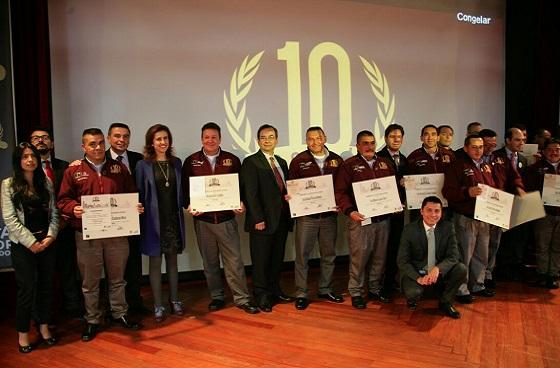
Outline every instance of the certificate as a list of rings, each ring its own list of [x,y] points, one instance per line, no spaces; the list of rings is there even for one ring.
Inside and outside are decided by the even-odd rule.
[[[546,214],[544,208],[540,193],[537,191],[527,193],[523,196],[515,196],[510,221],[510,229],[514,227],[533,220],[545,217]]]
[[[302,216],[336,210],[337,206],[335,200],[332,174],[324,175],[286,181],[288,195],[290,196],[289,203],[291,218]]]
[[[233,174],[228,174],[190,177],[190,201],[191,211],[196,212],[207,212],[240,209],[240,195],[238,173]]]
[[[408,175],[403,177],[404,179],[407,202],[407,209],[420,209],[423,199],[429,196],[437,196],[442,202],[444,208],[448,206],[447,200],[443,196],[441,191],[444,183],[444,174],[438,174],[414,175]]]
[[[475,219],[481,221],[501,227],[505,229],[510,229],[510,220],[514,199],[514,195],[489,186],[484,184],[477,184],[482,189],[482,193],[476,197],[474,216]]]
[[[391,176],[381,178],[362,181],[352,183],[354,195],[359,212],[367,218],[402,211],[403,209],[399,196],[395,176]]]
[[[560,175],[550,174],[545,174],[544,178],[542,194],[542,200],[545,206],[555,206],[557,207],[560,206]]]
[[[87,195],[81,197],[81,205],[83,209],[82,220],[82,231],[84,240],[89,240],[125,236],[136,235],[140,234],[140,229],[138,207],[138,193],[123,193],[119,194]]]
[[[538,144],[530,144],[526,143],[523,147],[523,151],[520,152],[524,155],[523,156],[527,158],[528,165],[532,165],[536,161],[535,154],[539,153]]]

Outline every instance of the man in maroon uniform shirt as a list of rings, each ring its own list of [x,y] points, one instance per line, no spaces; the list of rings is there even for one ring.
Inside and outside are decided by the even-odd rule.
[[[359,310],[367,307],[362,294],[366,269],[370,265],[368,290],[368,298],[386,303],[390,303],[390,298],[382,292],[382,287],[389,229],[389,215],[378,216],[366,219],[358,210],[353,191],[352,183],[367,180],[395,175],[391,165],[387,160],[376,155],[376,144],[374,134],[370,131],[365,130],[358,133],[356,146],[359,153],[347,159],[340,168],[336,178],[335,191],[336,201],[342,212],[349,217],[348,226],[349,239],[350,271],[348,287],[352,300],[352,305]],[[366,225],[362,226],[362,221],[371,221]]]
[[[423,146],[415,150],[408,156],[408,175],[444,173],[455,158],[453,151],[446,149],[439,149],[438,144],[438,135],[436,126],[429,124],[422,128],[420,138]]]
[[[306,309],[309,304],[307,282],[309,254],[318,241],[321,259],[321,270],[319,282],[319,298],[333,302],[340,303],[344,301],[343,297],[332,292],[332,279],[336,254],[335,250],[337,234],[337,212],[330,212],[321,213],[296,218],[295,250],[296,254],[295,263],[295,280],[297,291],[295,306],[298,310]],[[291,161],[289,168],[289,179],[296,179],[331,174],[334,182],[338,170],[343,161],[341,157],[335,153],[328,150],[325,145],[327,138],[321,127],[310,127],[306,133],[307,150],[300,153]]]

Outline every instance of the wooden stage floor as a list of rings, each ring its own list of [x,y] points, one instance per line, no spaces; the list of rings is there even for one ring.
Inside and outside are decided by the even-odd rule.
[[[444,317],[438,312],[436,299],[423,300],[415,312],[408,311],[404,298],[398,296],[392,304],[384,305],[371,302],[365,310],[353,309],[347,294],[345,303],[339,305],[316,300],[304,311],[297,311],[292,304],[276,305],[271,313],[249,315],[234,307],[229,297],[227,309],[211,313],[207,311],[208,297],[204,281],[180,283],[180,294],[186,303],[188,313],[182,317],[170,316],[163,323],[155,325],[151,316],[144,319],[144,329],[134,332],[126,331],[118,327],[107,328],[88,344],[80,341],[82,323],[75,320],[59,321],[56,333],[62,339],[57,346],[50,348],[41,347],[26,355],[18,353],[13,314],[5,313],[0,321],[0,368],[47,367],[51,368],[78,367],[82,368],[105,367],[115,368],[174,367],[351,367],[560,367],[560,290],[550,291],[516,283],[500,283],[496,298],[478,298],[471,306],[456,305],[462,314],[460,321]],[[341,264],[337,269],[336,290],[344,290],[347,278]],[[293,291],[293,272],[285,272],[283,279],[286,292]],[[149,286],[142,288],[148,304],[151,298]],[[317,270],[313,269],[310,280],[317,280]]]

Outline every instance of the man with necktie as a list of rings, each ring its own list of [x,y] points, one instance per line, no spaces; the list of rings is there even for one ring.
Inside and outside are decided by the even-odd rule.
[[[273,305],[277,302],[290,302],[294,300],[282,292],[280,285],[280,277],[284,256],[285,245],[288,233],[292,228],[292,221],[289,214],[289,208],[285,196],[287,194],[285,181],[288,176],[288,167],[286,161],[273,153],[278,141],[277,129],[271,125],[265,124],[258,129],[257,135],[259,151],[244,160],[241,167],[242,198],[246,206],[245,231],[250,232],[250,245],[253,270],[253,289],[257,304],[263,312],[271,312]]]
[[[421,216],[418,220],[406,225],[402,234],[398,257],[398,261],[401,277],[401,289],[407,300],[407,305],[411,310],[415,310],[418,302],[426,288],[434,286],[439,298],[439,308],[448,316],[455,319],[460,318],[460,313],[453,306],[452,302],[461,284],[465,282],[467,271],[465,265],[461,263],[453,223],[441,219],[442,215],[442,202],[437,196],[429,196],[423,200],[420,212]]]
[[[62,294],[62,308],[67,316],[73,318],[82,318],[84,309],[81,293],[79,272],[76,257],[76,246],[74,238],[74,231],[70,226],[66,226],[64,219],[61,219],[60,229],[56,241],[55,239],[57,270],[59,275]],[[55,157],[53,152],[54,146],[54,140],[50,130],[42,127],[36,127],[31,131],[30,138],[30,142],[39,152],[41,156],[41,163],[46,176],[53,182],[54,193],[58,195],[63,175],[69,164],[68,162]]]
[[[142,260],[140,248],[140,236],[128,236],[129,246],[129,256],[124,277],[126,281],[126,298],[131,313],[145,315],[149,315],[153,312],[145,306],[141,295],[142,265]],[[127,124],[121,122],[111,123],[108,131],[107,140],[110,146],[106,153],[106,158],[115,160],[125,165],[131,174],[134,180],[136,164],[143,159],[143,155],[137,152],[128,150],[130,139],[130,130]]]

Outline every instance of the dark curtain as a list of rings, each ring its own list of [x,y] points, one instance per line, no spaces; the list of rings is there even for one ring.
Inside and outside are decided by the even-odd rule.
[[[51,85],[50,78],[50,54],[49,43],[48,10],[47,0],[10,0],[13,55],[15,114],[17,130],[17,141],[27,141],[31,128],[37,126],[52,129]]]

